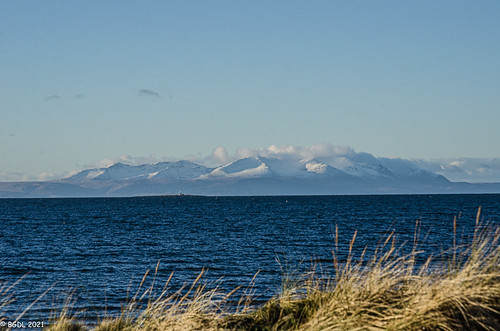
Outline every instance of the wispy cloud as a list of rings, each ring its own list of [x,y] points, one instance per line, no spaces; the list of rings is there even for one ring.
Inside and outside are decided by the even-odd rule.
[[[60,176],[52,172],[44,172],[40,174],[39,173],[36,177],[36,180],[41,181],[46,181],[53,180],[59,178],[60,178]]]
[[[63,99],[63,96],[59,94],[55,94],[47,96],[43,99],[46,101],[55,101]],[[81,99],[85,98],[85,94],[81,93],[78,93],[73,95],[68,97],[68,98],[73,99]]]
[[[152,90],[146,89],[143,89],[139,90],[139,96],[144,97],[161,98],[162,98],[160,94],[157,92]]]
[[[266,148],[251,149],[245,148],[241,148],[236,151],[236,158],[260,156],[265,157],[270,157],[282,159],[290,158],[295,159],[304,159],[306,160],[316,158],[332,157],[348,155],[354,155],[358,154],[350,146],[337,146],[327,143],[320,143],[314,145],[306,146],[280,145],[282,146],[272,145]]]
[[[107,158],[106,158],[97,162],[94,166],[94,167],[103,168],[108,167],[112,165],[117,163],[121,163],[133,165],[143,163],[153,163],[156,161],[153,159],[149,159],[137,157],[133,157],[129,155],[123,154],[115,157]]]
[[[30,180],[30,177],[27,175],[22,173],[16,172],[10,172],[0,171],[0,181],[5,181],[9,182],[14,181],[26,181]]]
[[[455,158],[452,159],[415,160],[416,164],[420,167],[436,173],[441,174],[451,180],[456,181],[481,182],[491,182],[493,181],[500,182],[500,158]]]
[[[84,168],[103,168],[108,167],[117,163],[122,163],[130,165],[150,164],[159,162],[168,161],[177,161],[177,159],[166,157],[158,157],[154,154],[150,154],[150,155],[146,157],[136,156],[132,156],[127,154],[123,154],[118,156],[102,159],[94,164],[85,166]]]
[[[60,95],[56,94],[52,95],[50,95],[46,97],[45,96],[45,101],[53,101],[62,99],[62,97]]]
[[[46,181],[55,180],[63,177],[63,175],[59,175],[52,172],[44,172],[39,174],[33,175],[29,175],[24,173],[16,172],[0,172],[0,182],[13,182],[36,181]]]

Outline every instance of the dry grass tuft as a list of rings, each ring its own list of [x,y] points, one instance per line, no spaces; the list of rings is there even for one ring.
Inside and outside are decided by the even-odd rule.
[[[134,328],[132,322],[123,318],[124,317],[122,317],[113,319],[112,318],[106,319],[100,322],[96,328],[95,327],[94,331],[113,331],[130,330],[134,330]]]
[[[88,329],[80,322],[73,318],[65,317],[60,317],[60,318],[52,323],[47,329],[47,330],[52,331],[84,331]]]
[[[312,275],[297,288],[282,293],[293,293],[272,300],[253,313],[236,315],[228,317],[219,325],[228,329],[249,330],[465,330],[500,330],[500,251],[499,247],[500,229],[481,230],[478,224],[472,243],[467,247],[452,247],[451,260],[442,263],[442,257],[431,258],[418,268],[415,264],[418,253],[416,241],[411,255],[399,256],[392,233],[379,248],[371,259],[365,261],[363,252],[355,264],[351,253],[345,263],[341,264],[334,253],[335,277],[326,279]],[[356,236],[356,232],[348,246],[352,253]]]
[[[149,272],[145,274],[139,290],[128,303],[120,316],[101,321],[95,329],[100,331],[135,330],[500,330],[500,228],[486,229],[480,225],[478,212],[475,234],[468,246],[456,247],[455,240],[452,249],[417,265],[416,261],[420,254],[416,230],[412,253],[404,255],[396,245],[393,232],[385,239],[370,258],[365,255],[366,250],[358,257],[353,256],[356,232],[349,244],[349,254],[347,260],[341,262],[338,258],[338,228],[333,256],[334,272],[332,277],[312,272],[298,277],[284,277],[282,292],[258,309],[251,309],[252,286],[255,278],[238,301],[236,312],[228,310],[229,302],[241,287],[227,294],[216,289],[209,289],[202,282],[205,271],[201,272],[191,285],[183,287],[174,293],[167,290],[172,274],[160,294],[154,294],[154,286],[158,265],[150,286],[144,287]],[[86,328],[63,313],[60,318],[51,326],[49,330],[82,330]]]

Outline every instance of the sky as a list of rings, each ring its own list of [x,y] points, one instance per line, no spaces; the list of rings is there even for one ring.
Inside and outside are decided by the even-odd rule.
[[[440,160],[498,165],[500,156],[500,1],[110,1],[0,1],[0,181],[27,179],[50,179],[125,156],[138,160],[191,159],[206,160],[208,156],[222,151],[237,156],[238,150],[266,148],[270,146],[312,146],[322,143],[345,146],[380,157],[397,157],[419,160]]]

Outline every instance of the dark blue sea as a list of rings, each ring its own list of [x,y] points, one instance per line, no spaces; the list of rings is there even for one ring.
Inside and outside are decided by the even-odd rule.
[[[398,244],[408,243],[406,247],[411,250],[414,237],[416,221],[419,220],[420,241],[427,254],[436,254],[451,247],[453,240],[453,218],[457,217],[457,241],[468,241],[473,234],[478,206],[482,208],[481,223],[500,226],[500,194],[487,195],[300,196],[278,197],[199,197],[193,196],[67,199],[0,199],[0,282],[7,287],[23,277],[9,292],[15,301],[0,309],[0,316],[12,321],[31,305],[21,320],[38,320],[47,322],[51,316],[60,314],[62,306],[70,307],[73,313],[87,321],[118,314],[122,305],[136,292],[143,276],[148,269],[153,271],[160,261],[155,283],[160,289],[173,271],[169,288],[174,291],[184,284],[192,282],[202,270],[207,270],[203,280],[209,288],[217,285],[228,292],[240,285],[247,286],[258,271],[254,286],[256,302],[266,300],[279,293],[283,272],[302,271],[317,262],[327,274],[331,268],[336,226],[339,230],[339,256],[342,260],[347,254],[349,241],[357,229],[356,255],[367,245],[369,251],[391,232],[395,232]]]

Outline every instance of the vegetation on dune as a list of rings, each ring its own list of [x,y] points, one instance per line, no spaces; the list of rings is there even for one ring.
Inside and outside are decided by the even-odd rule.
[[[284,278],[283,287],[279,295],[257,308],[251,307],[252,284],[244,290],[235,306],[235,296],[243,289],[236,289],[229,293],[223,293],[216,288],[209,290],[202,282],[204,270],[191,285],[173,293],[167,290],[169,281],[158,295],[154,291],[154,276],[149,288],[144,286],[148,277],[148,273],[142,278],[141,289],[128,303],[120,316],[109,318],[99,322],[94,330],[331,330],[500,330],[500,228],[486,228],[476,223],[476,230],[471,242],[466,246],[456,246],[422,263],[416,262],[422,252],[418,250],[417,234],[411,254],[404,255],[396,245],[394,234],[390,234],[370,257],[364,252],[359,256],[353,256],[356,234],[349,243],[348,259],[340,261],[338,257],[338,235],[333,260],[335,273],[330,277],[312,272],[298,277]],[[64,314],[53,321],[48,330],[85,330],[86,326]],[[8,302],[9,298],[0,299],[0,308]]]

